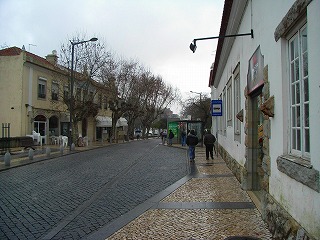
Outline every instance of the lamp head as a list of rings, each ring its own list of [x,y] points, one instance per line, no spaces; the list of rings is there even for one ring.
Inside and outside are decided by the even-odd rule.
[[[194,40],[190,45],[190,50],[194,53],[196,51],[197,45],[196,47],[196,43]]]
[[[99,39],[95,37],[92,38],[88,41],[93,41],[91,42],[96,41]]]

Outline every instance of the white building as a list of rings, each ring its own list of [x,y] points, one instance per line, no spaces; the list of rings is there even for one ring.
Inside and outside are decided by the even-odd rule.
[[[212,99],[222,99],[223,117],[213,117],[212,122],[213,130],[217,132],[220,153],[238,178],[244,189],[248,190],[256,202],[275,239],[320,239],[320,184],[319,180],[320,160],[320,57],[320,0],[225,0],[224,9],[219,36],[247,33],[253,32],[253,36],[228,37],[219,39],[214,63],[211,71],[209,84],[212,90]]]

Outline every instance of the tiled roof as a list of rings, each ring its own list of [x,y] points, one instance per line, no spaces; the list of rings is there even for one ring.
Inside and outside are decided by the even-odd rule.
[[[48,67],[53,67],[55,66],[46,60],[46,59],[39,56],[26,51],[26,60],[33,63]],[[17,47],[12,47],[8,48],[0,50],[0,56],[16,56],[20,55],[23,50]]]
[[[10,47],[12,48],[8,48],[0,50],[0,56],[13,56],[20,55],[20,54],[22,50],[20,48],[16,47]]]

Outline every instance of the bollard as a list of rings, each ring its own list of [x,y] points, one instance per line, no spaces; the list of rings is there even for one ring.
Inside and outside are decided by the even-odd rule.
[[[64,147],[63,145],[60,145],[60,154],[63,155]]]
[[[73,142],[71,145],[71,151],[74,151],[75,149],[75,144]]]
[[[10,166],[11,156],[12,155],[8,152],[6,152],[4,158],[5,166]]]
[[[29,160],[33,160],[34,154],[34,150],[30,148],[28,154]]]
[[[50,157],[51,151],[52,150],[48,147],[46,147],[46,156],[49,157]]]

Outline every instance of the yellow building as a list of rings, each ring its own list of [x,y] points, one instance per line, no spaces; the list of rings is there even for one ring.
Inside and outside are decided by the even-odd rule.
[[[70,117],[67,106],[63,100],[64,96],[69,93],[69,72],[57,67],[57,58],[56,51],[43,58],[16,47],[12,47],[6,49],[0,50],[0,94],[1,98],[0,105],[0,123],[10,123],[10,137],[17,137],[29,135],[34,131],[41,134],[43,143],[49,143],[53,136],[69,136],[69,127]],[[112,113],[107,106],[107,97],[98,89],[103,89],[97,84],[91,84],[90,88],[84,89],[81,88],[80,80],[75,80],[75,86],[74,93],[82,95],[83,97],[87,94],[95,94],[94,98],[99,107],[98,116],[103,117],[110,117]],[[95,141],[97,138],[97,132],[101,131],[100,126],[97,129],[97,123],[96,116],[91,116],[84,119],[78,123],[78,133],[83,137],[87,136],[90,140]]]

